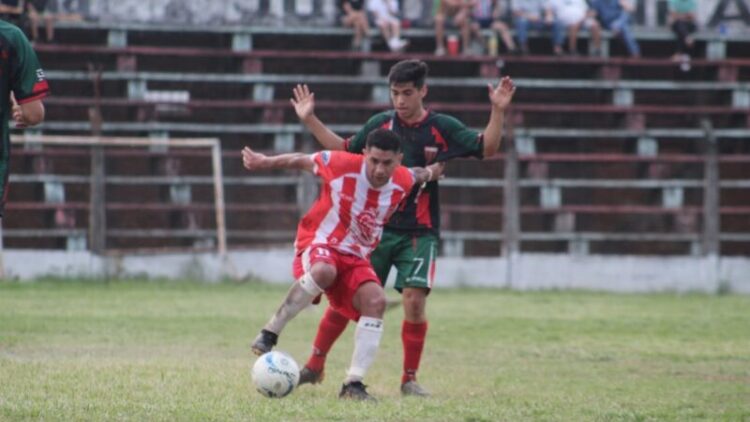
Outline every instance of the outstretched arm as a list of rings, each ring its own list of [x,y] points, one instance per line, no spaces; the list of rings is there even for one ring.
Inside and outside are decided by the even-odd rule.
[[[514,84],[510,77],[506,76],[494,87],[488,83],[489,97],[492,107],[490,119],[483,133],[484,141],[484,148],[483,155],[485,158],[493,156],[498,150],[501,142],[504,120],[504,113],[511,101],[516,89]]]
[[[246,146],[242,151],[243,164],[245,168],[251,171],[271,169],[278,169],[301,170],[313,172],[314,164],[312,157],[308,154],[298,153],[288,153],[270,157],[254,151]]]
[[[293,89],[294,97],[290,100],[300,120],[326,150],[344,150],[345,140],[333,132],[322,123],[314,113],[314,93],[311,92],[306,84],[298,85]]]

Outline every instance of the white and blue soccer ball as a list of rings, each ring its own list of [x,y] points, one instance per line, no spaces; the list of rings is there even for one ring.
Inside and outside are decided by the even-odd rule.
[[[300,373],[298,365],[293,358],[284,352],[276,351],[271,351],[260,356],[253,365],[251,376],[258,392],[267,397],[274,398],[280,398],[290,394],[297,385],[299,379]]]

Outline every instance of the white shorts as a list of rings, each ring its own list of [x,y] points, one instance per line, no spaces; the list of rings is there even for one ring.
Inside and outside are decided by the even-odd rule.
[[[399,19],[391,13],[391,10],[397,10],[398,6],[396,0],[369,0],[367,3],[367,10],[373,14],[375,22],[378,25],[390,24],[399,22]],[[390,8],[388,7],[390,2]]]

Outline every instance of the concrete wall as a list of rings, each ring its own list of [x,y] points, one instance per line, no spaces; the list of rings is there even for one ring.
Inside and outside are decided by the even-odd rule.
[[[666,291],[683,292],[694,291],[711,293],[721,291],[750,294],[750,258],[688,257],[643,257],[577,256],[550,254],[523,254],[511,258],[439,258],[436,288],[461,287],[492,287],[522,290],[549,289],[587,289],[617,292],[659,292]],[[85,252],[6,250],[3,256],[6,277],[27,280],[43,276],[70,277],[110,277],[183,278],[211,281],[216,281],[224,278],[239,279],[259,278],[274,283],[290,283],[291,277],[292,249],[233,251],[223,258],[210,254],[135,255],[101,258]]]

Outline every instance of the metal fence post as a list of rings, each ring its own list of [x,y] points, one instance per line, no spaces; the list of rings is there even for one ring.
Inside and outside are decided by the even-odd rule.
[[[89,205],[89,249],[96,254],[102,254],[106,249],[106,175],[104,146],[93,145],[91,152],[90,207]],[[92,136],[97,137],[101,136],[102,117],[100,104],[101,66],[96,67],[89,63],[89,69],[94,89],[94,105],[89,108],[89,114]]]
[[[503,192],[504,198],[503,227],[503,238],[502,253],[508,262],[506,274],[506,284],[511,287],[513,283],[513,268],[512,263],[520,248],[520,210],[519,199],[518,152],[515,144],[514,123],[517,116],[509,111],[509,123],[505,135],[505,169],[504,174],[505,180]]]
[[[720,217],[719,210],[720,196],[718,154],[718,143],[710,121],[707,119],[702,120],[702,126],[705,132],[704,151],[704,175],[703,198],[703,232],[702,251],[704,255],[718,255],[720,251],[720,243],[719,239],[720,229]]]

